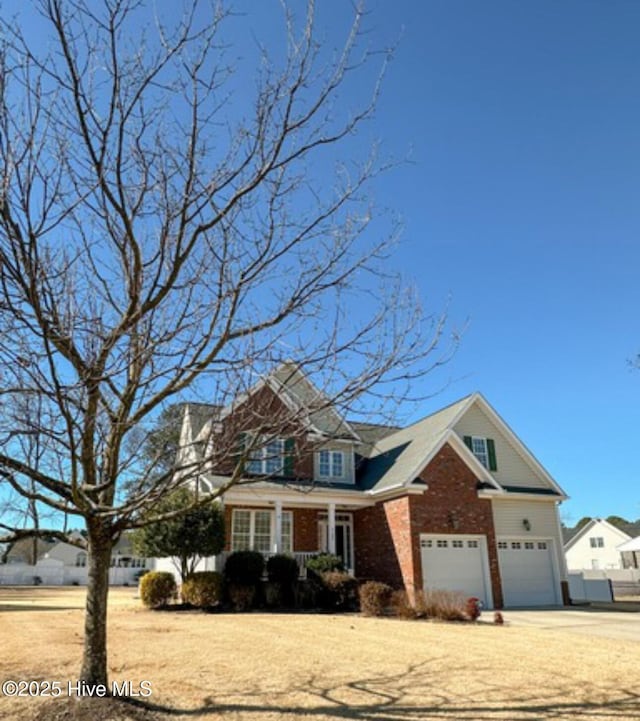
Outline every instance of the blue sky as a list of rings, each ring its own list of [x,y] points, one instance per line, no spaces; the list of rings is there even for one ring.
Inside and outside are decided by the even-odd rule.
[[[479,389],[572,497],[560,510],[570,524],[585,515],[640,517],[640,460],[637,453],[640,409],[640,372],[630,369],[629,360],[640,351],[640,242],[640,43],[640,3],[581,0],[510,2],[380,0],[373,4],[369,25],[388,37],[393,26],[404,28],[379,107],[378,126],[383,138],[398,151],[404,142],[413,145],[412,164],[397,171],[384,190],[386,202],[402,214],[406,228],[396,262],[415,277],[427,305],[435,307],[451,293],[450,318],[460,326],[469,318],[458,354],[445,370],[452,382],[433,402],[435,406]]]
[[[365,39],[372,49],[398,45],[387,73],[374,125],[365,132],[380,140],[383,154],[409,160],[376,183],[377,203],[401,215],[405,229],[393,263],[418,288],[427,310],[440,311],[449,300],[450,325],[466,329],[457,355],[440,374],[424,379],[424,393],[448,384],[433,400],[414,409],[409,421],[479,389],[571,497],[560,509],[564,520],[571,525],[584,515],[640,518],[640,458],[636,452],[640,410],[640,372],[632,369],[629,362],[640,350],[640,43],[640,4],[634,0],[482,0],[369,0]],[[350,3],[343,0],[317,2],[325,46],[337,46],[344,33]],[[278,35],[281,17],[278,2],[245,2],[237,3],[256,33]]]
[[[424,379],[425,393],[446,385],[444,390],[412,414],[412,420],[479,389],[572,498],[560,510],[570,525],[584,515],[640,517],[640,457],[636,451],[640,409],[640,374],[628,363],[640,350],[640,202],[640,4],[634,0],[368,0],[366,43],[383,48],[397,42],[395,57],[387,73],[375,120],[359,143],[379,138],[385,155],[411,158],[376,183],[377,202],[402,216],[405,230],[393,261],[395,268],[416,283],[427,310],[441,311],[449,297],[450,325],[466,329],[457,355],[439,375]],[[230,37],[246,49],[255,39],[246,22],[264,37],[282,31],[280,5],[276,0],[239,0],[235,5],[248,15],[230,24]],[[345,0],[318,0],[321,27],[328,48],[343,38],[350,3]],[[157,0],[162,12],[172,12],[173,2]],[[3,5],[9,10],[19,5],[10,0]]]

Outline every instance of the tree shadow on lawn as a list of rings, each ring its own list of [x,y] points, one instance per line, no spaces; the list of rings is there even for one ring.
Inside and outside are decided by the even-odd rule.
[[[582,718],[594,720],[640,718],[640,694],[627,689],[594,684],[581,684],[584,699],[569,700],[575,696],[575,687],[560,680],[554,687],[518,689],[514,691],[498,681],[478,680],[476,667],[461,668],[459,674],[467,674],[469,681],[464,692],[449,691],[443,672],[434,674],[431,665],[435,659],[408,667],[401,674],[371,677],[331,686],[315,676],[299,681],[287,691],[269,695],[269,702],[259,701],[265,694],[264,689],[254,688],[235,693],[205,697],[203,706],[189,709],[180,709],[139,699],[127,699],[124,703],[151,712],[158,721],[175,718],[206,717],[218,718],[227,714],[235,714],[244,719],[259,718],[262,713],[284,719],[311,718],[364,721],[424,721],[428,719],[451,719],[455,721],[496,721],[500,719],[521,719],[527,721]],[[304,696],[304,701],[294,702],[296,696]]]

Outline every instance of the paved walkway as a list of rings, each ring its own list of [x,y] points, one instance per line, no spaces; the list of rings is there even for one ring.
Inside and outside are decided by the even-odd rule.
[[[519,610],[504,610],[503,615],[505,622],[513,626],[523,626],[534,627],[551,631],[558,630],[583,635],[636,641],[640,642],[640,613],[605,610],[589,607],[578,608]],[[487,612],[487,620],[490,620],[490,612]]]

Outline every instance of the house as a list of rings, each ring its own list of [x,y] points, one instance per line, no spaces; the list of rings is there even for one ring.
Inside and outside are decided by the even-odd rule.
[[[300,563],[322,550],[337,554],[357,577],[384,581],[411,594],[420,589],[452,589],[480,598],[487,607],[556,605],[567,601],[565,565],[558,510],[565,493],[479,392],[468,396],[405,428],[350,422],[323,401],[323,397],[295,364],[285,363],[225,408],[211,407],[208,419],[201,405],[185,408],[181,437],[180,463],[195,462],[202,452],[214,458],[198,479],[200,489],[213,491],[228,482],[231,466],[222,458],[215,460],[216,439],[238,436],[237,460],[250,438],[252,445],[244,457],[244,479],[252,482],[233,485],[222,495],[228,532],[225,553],[251,548],[266,554],[292,553]],[[275,437],[262,433],[269,418],[284,418],[288,412],[290,419]],[[224,557],[208,560],[209,568],[219,568]],[[257,434],[254,418],[261,418]]]
[[[640,535],[623,543],[617,547],[617,549],[621,556],[622,566],[620,567],[627,569],[640,569]]]
[[[631,540],[630,536],[622,530],[602,518],[593,518],[574,534],[565,545],[565,554],[568,570],[595,570],[618,569],[623,568],[622,558],[618,547],[622,544]]]
[[[88,574],[86,551],[71,543],[51,540],[39,543],[37,561],[33,562],[33,554],[28,554],[32,546],[32,539],[22,539],[13,545],[6,564],[0,566],[0,585],[32,585],[38,581],[47,585],[86,585]],[[130,539],[124,534],[116,544],[112,553],[109,581],[110,585],[134,585],[140,572],[152,565],[149,559],[137,557],[133,552]],[[81,534],[72,531],[70,540],[77,540]]]
[[[22,538],[9,544],[3,558],[3,563],[12,564],[34,564],[41,558],[51,549],[56,545],[56,541],[52,539],[36,538]]]

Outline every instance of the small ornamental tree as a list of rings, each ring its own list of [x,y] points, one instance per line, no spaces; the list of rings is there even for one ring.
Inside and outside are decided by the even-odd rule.
[[[150,516],[150,523],[135,531],[133,535],[133,544],[137,555],[155,557],[172,557],[177,559],[177,566],[183,582],[194,572],[197,564],[203,557],[215,555],[223,551],[225,534],[224,527],[224,515],[220,504],[215,501],[201,505],[194,506],[196,496],[189,489],[183,488],[174,492],[165,499],[159,502]],[[165,514],[183,510],[185,512],[171,518],[156,522],[152,521],[153,515]]]

